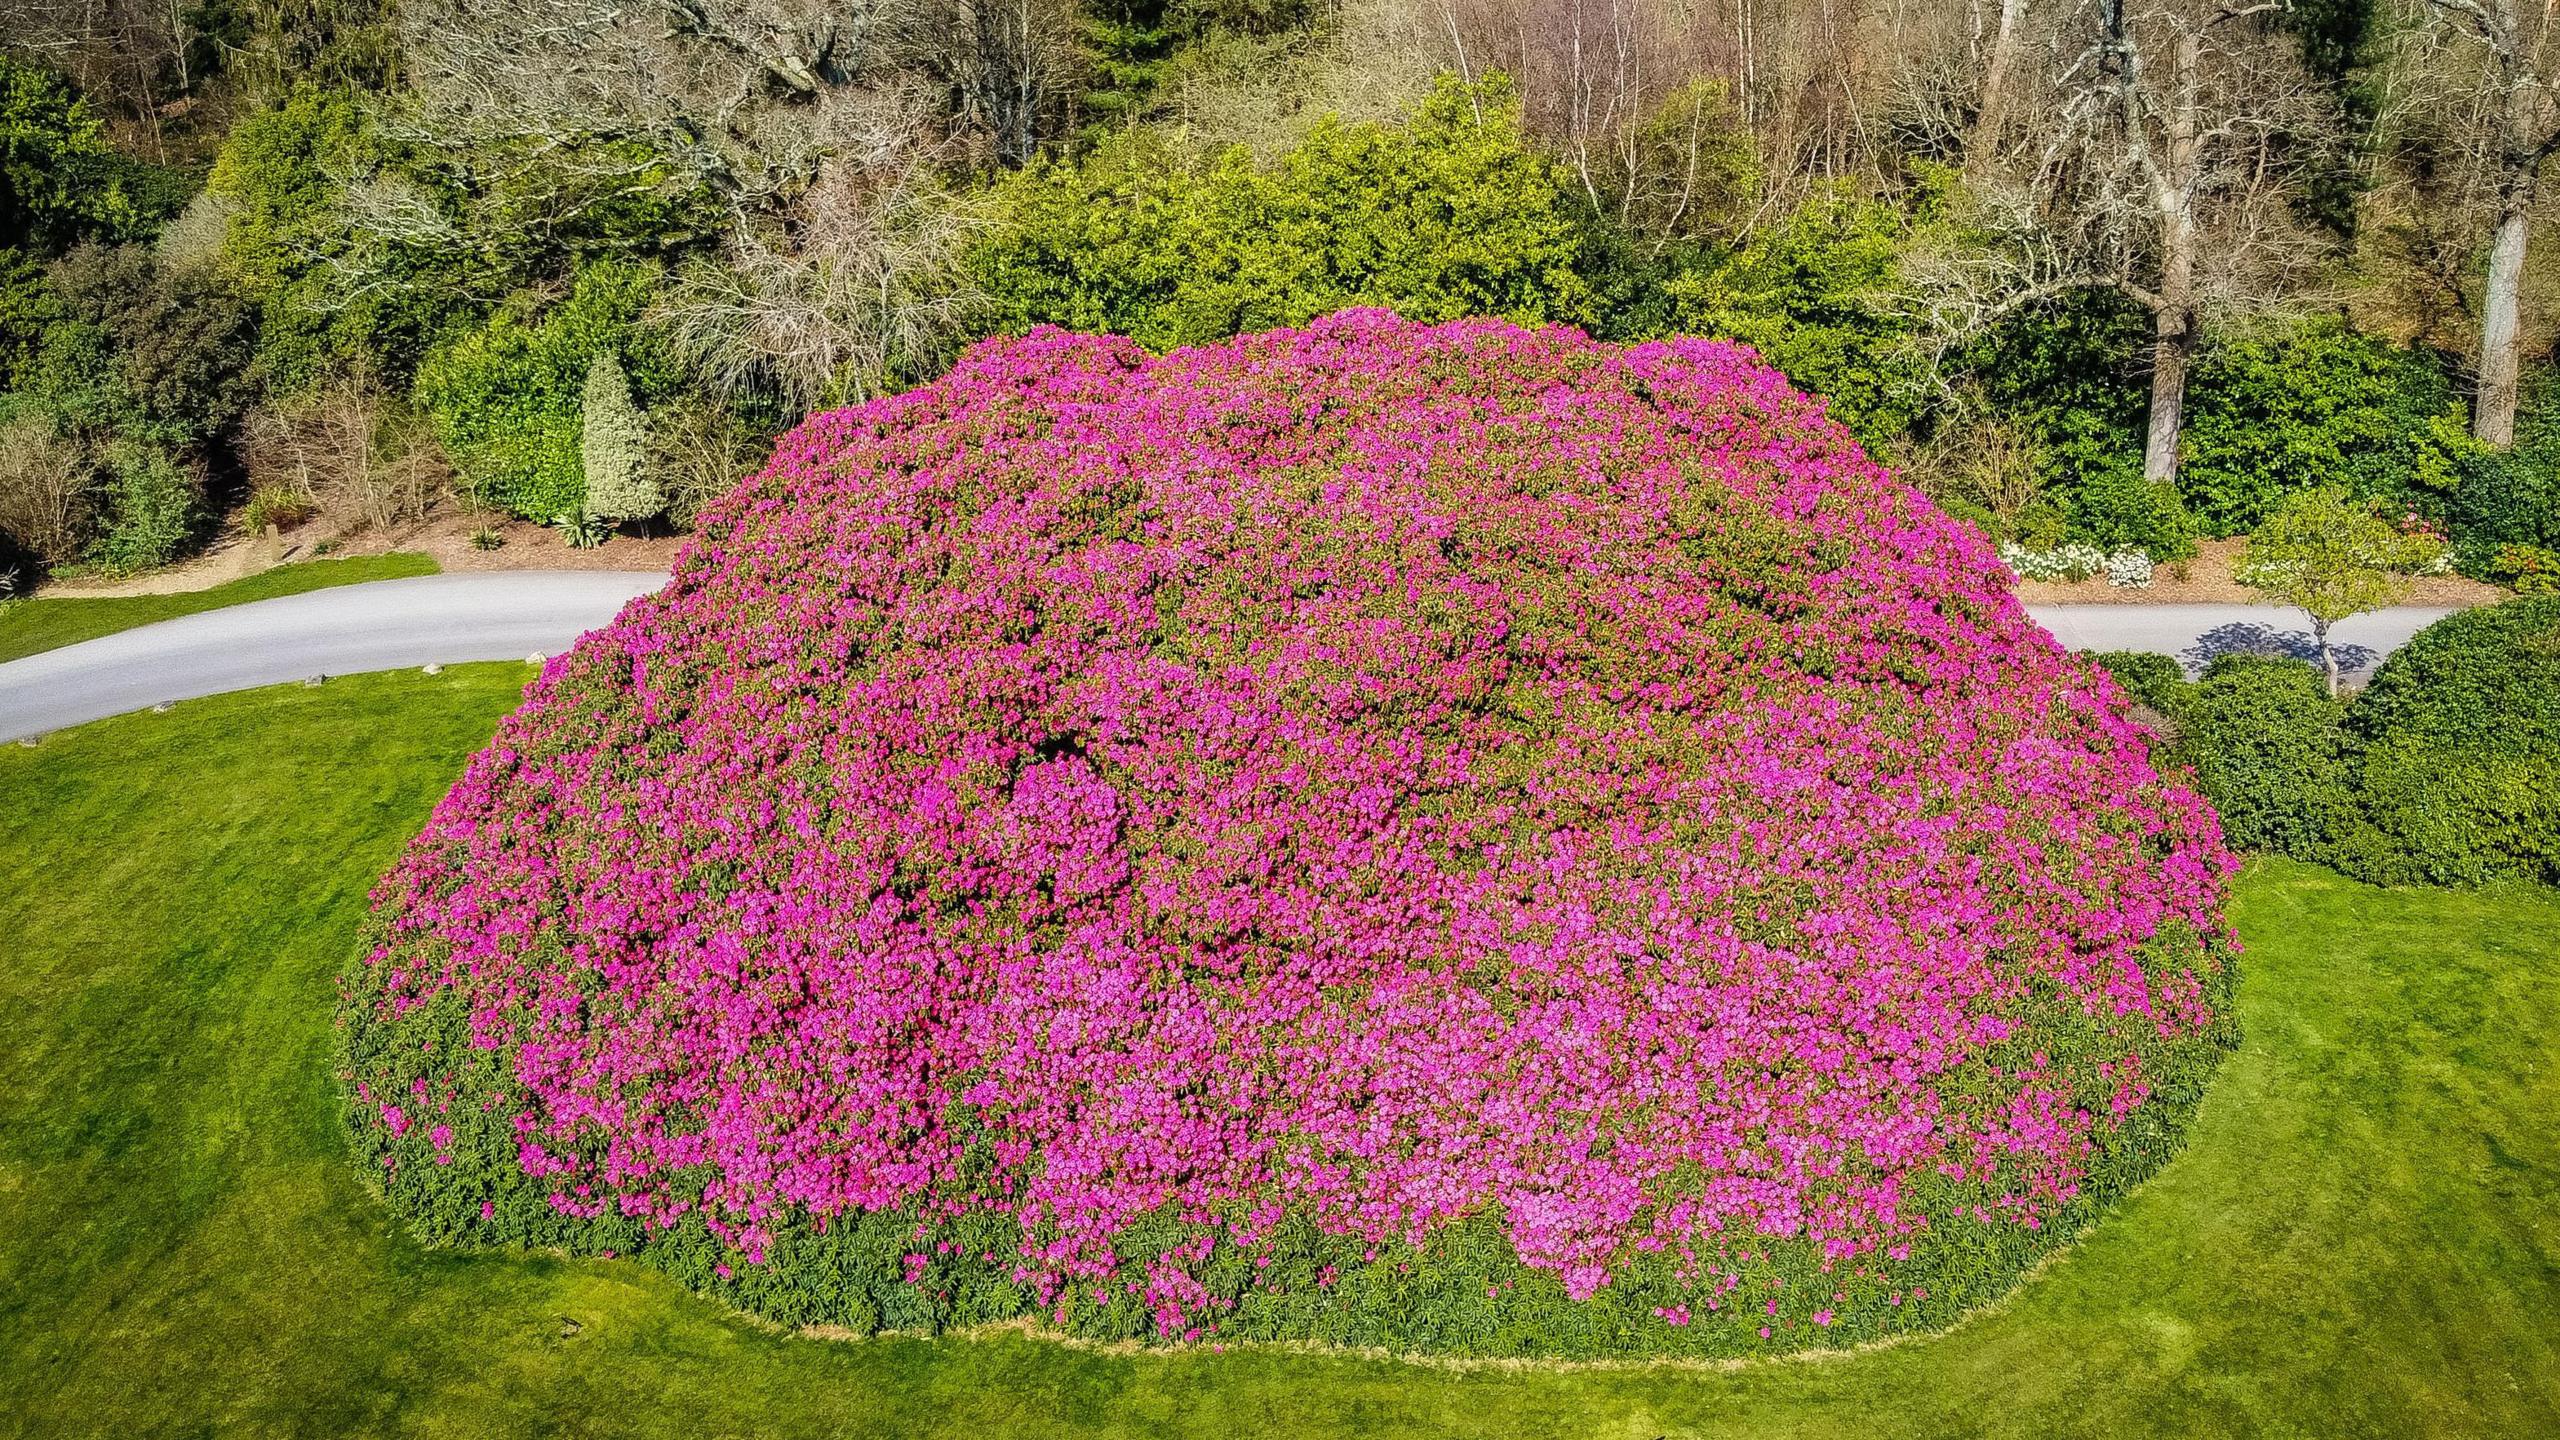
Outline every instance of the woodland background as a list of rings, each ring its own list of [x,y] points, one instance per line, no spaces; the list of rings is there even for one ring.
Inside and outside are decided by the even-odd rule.
[[[2560,33],[2517,0],[385,0],[0,0],[0,565],[27,580],[164,565],[222,532],[311,518],[392,528],[440,508],[558,523],[575,544],[619,528],[682,526],[803,412],[931,379],[971,339],[1045,323],[1126,333],[1159,350],[1373,303],[1429,320],[1481,313],[1574,324],[1609,340],[1710,333],[1749,341],[1948,507],[2018,546],[2138,549],[2167,562],[2255,525],[2288,492],[2328,485],[2451,535],[2463,571],[2528,591],[2560,584],[2560,373],[2552,366],[2556,260],[2541,175],[2560,138]]]

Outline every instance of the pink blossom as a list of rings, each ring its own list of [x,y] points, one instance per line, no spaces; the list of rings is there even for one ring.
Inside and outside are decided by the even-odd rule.
[[[977,347],[934,386],[807,420],[759,475],[707,510],[669,585],[553,661],[375,892],[377,943],[348,997],[356,1024],[400,1029],[446,998],[468,1010],[470,1045],[399,1062],[448,1107],[472,1055],[503,1054],[514,1092],[456,1112],[568,1216],[701,1224],[755,1265],[783,1216],[919,1215],[1007,1214],[1022,1240],[1001,1262],[1047,1308],[1120,1289],[1177,1336],[1209,1317],[1206,1261],[1296,1215],[1396,1262],[1452,1221],[1496,1216],[1521,1260],[1586,1298],[1656,1251],[1703,1256],[1688,1282],[1712,1296],[1764,1238],[1885,1275],[1940,1225],[2041,1226],[2090,1179],[2110,1134],[2151,1101],[2143,1063],[2205,1032],[2231,858],[2204,803],[2158,776],[2117,688],[2034,626],[1978,533],[1943,516],[1744,348],[1688,339],[1617,350],[1570,331],[1475,321],[1431,327],[1363,311],[1154,359],[1127,342],[1046,332]],[[1174,1249],[1124,1268],[1114,1239],[1168,1206],[1189,1219]],[[2058,1017],[2096,1036],[2094,1053],[2019,1058],[2005,1042]],[[356,1092],[411,1076],[384,1060]]]

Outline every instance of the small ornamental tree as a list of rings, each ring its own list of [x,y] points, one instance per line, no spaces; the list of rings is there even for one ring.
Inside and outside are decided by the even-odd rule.
[[[2342,620],[2395,604],[2406,594],[2410,575],[2435,563],[2443,554],[2443,542],[2428,533],[2404,531],[2335,488],[2322,487],[2295,493],[2283,500],[2250,538],[2234,573],[2239,581],[2307,614],[2332,698],[2338,693],[2338,666],[2329,642],[2330,629]]]
[[[609,523],[650,519],[665,510],[666,501],[646,467],[648,441],[645,418],[633,399],[625,371],[610,351],[599,351],[589,363],[582,402],[581,456],[585,483],[585,515]]]

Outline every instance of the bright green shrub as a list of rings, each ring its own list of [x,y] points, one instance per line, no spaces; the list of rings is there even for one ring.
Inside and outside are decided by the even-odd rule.
[[[2089,473],[2067,497],[2068,536],[2108,551],[2139,549],[2159,562],[2188,558],[2196,555],[2196,523],[2185,508],[2175,485],[2144,480],[2136,466],[2108,466]]]
[[[484,324],[433,350],[420,367],[414,393],[418,406],[429,415],[464,484],[484,502],[539,521],[584,513],[580,415],[590,364],[599,353],[613,353],[644,389],[661,373],[653,345],[636,328],[656,276],[646,268],[607,262],[582,271],[569,297],[545,310],[538,295],[521,292],[493,313]]]
[[[581,460],[585,486],[585,516],[610,523],[650,519],[666,509],[666,500],[648,469],[649,439],[644,416],[633,401],[627,376],[612,352],[600,349],[590,362],[582,398]]]
[[[215,161],[207,189],[227,211],[221,266],[258,306],[262,323],[256,373],[271,390],[293,391],[357,363],[399,383],[411,374],[430,341],[467,306],[461,296],[503,292],[509,286],[487,279],[481,259],[458,251],[360,249],[340,206],[344,177],[381,168],[388,160],[355,96],[304,88],[273,109],[247,117],[232,129]],[[366,283],[350,284],[339,273],[364,275]]]
[[[354,95],[300,89],[276,108],[245,117],[230,131],[216,157],[207,188],[227,208],[223,260],[253,297],[263,299],[307,273],[325,251],[345,242],[335,208],[340,183],[332,172],[343,173],[368,152],[365,114]]]
[[[101,126],[69,83],[54,72],[0,54],[0,246],[52,254],[84,237],[123,235],[141,221],[144,208],[128,190],[130,169],[105,142]]]
[[[2349,331],[2341,321],[2326,318],[2305,324],[2216,338],[2201,356],[2191,383],[2178,482],[2188,505],[2208,534],[2229,535],[2252,530],[2285,494],[2315,485],[2336,485],[2354,497],[2439,513],[2460,478],[2463,459],[2475,448],[2465,433],[2464,412],[2441,368],[2424,355]]]
[[[2382,882],[2475,883],[2509,876],[2560,881],[2560,597],[2537,597],[2459,613],[2429,627],[2388,660],[2347,717],[2354,772],[2369,829],[2339,859],[2353,873]]]
[[[192,538],[200,519],[198,486],[192,476],[164,449],[129,441],[113,444],[106,450],[105,506],[99,533],[89,549],[88,561],[110,574],[128,574],[164,565],[176,558]]]
[[[1732,252],[1683,266],[1660,283],[1669,307],[1668,327],[1676,332],[1742,339],[1800,386],[1824,397],[1831,413],[1871,445],[1882,445],[1909,428],[1922,388],[1897,343],[1906,325],[1882,297],[1894,277],[1904,237],[1902,212],[1887,204],[1835,188],[1824,191]]]
[[[2354,827],[2355,807],[2345,755],[2344,705],[2328,697],[2321,671],[2300,660],[2228,654],[2216,659],[2197,683],[2175,698],[2176,736],[2165,749],[2163,764],[2191,767],[2197,786],[2221,812],[2226,840],[2237,847],[2315,859],[2323,857],[2335,839]]]
[[[2146,651],[2093,652],[2089,658],[2110,672],[2116,681],[2131,697],[2165,716],[2175,716],[2194,689],[2179,662],[2170,656]]]
[[[1402,125],[1319,123],[1303,142],[1267,168],[1236,148],[1197,166],[1145,131],[1116,136],[1079,161],[1034,166],[1010,178],[996,193],[1002,221],[972,253],[970,267],[991,301],[998,328],[1020,332],[1039,324],[1126,334],[1158,352],[1370,304],[1430,322],[1478,314],[1594,325],[1599,314],[1592,287],[1577,270],[1584,228],[1557,165],[1526,144],[1507,82],[1490,80],[1471,88],[1445,78]]]

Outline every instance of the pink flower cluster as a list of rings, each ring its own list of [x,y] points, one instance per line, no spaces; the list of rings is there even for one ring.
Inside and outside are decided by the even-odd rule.
[[[977,347],[939,384],[810,420],[706,520],[669,585],[555,661],[376,892],[381,937],[352,1000],[356,1024],[387,1025],[448,993],[469,1006],[471,1043],[511,1059],[514,1159],[565,1214],[703,1223],[755,1263],[779,1217],[1001,1210],[1023,1224],[1013,1275],[1042,1299],[1140,1286],[1170,1333],[1208,1304],[1190,1269],[1220,1243],[1251,1249],[1288,1214],[1384,1246],[1477,1214],[1498,1217],[1521,1259],[1588,1297],[1634,1252],[1700,1253],[1719,1237],[1791,1237],[1883,1268],[1937,1221],[1916,1198],[1971,1184],[1974,1221],[2032,1226],[2075,1193],[2105,1136],[2147,1102],[2142,1055],[2201,1033],[2231,858],[2205,805],[2157,776],[2111,682],[2063,654],[2014,603],[1997,560],[1742,348],[1689,340],[1613,349],[1569,331],[1359,313],[1154,359],[1126,341],[1046,332]],[[1125,1274],[1112,1243],[1137,1218],[1173,1212],[1195,1237]],[[2090,1054],[2046,1054],[2026,1041],[2058,1024],[2098,1037]],[[1700,1311],[1733,1283],[1697,1265]]]

